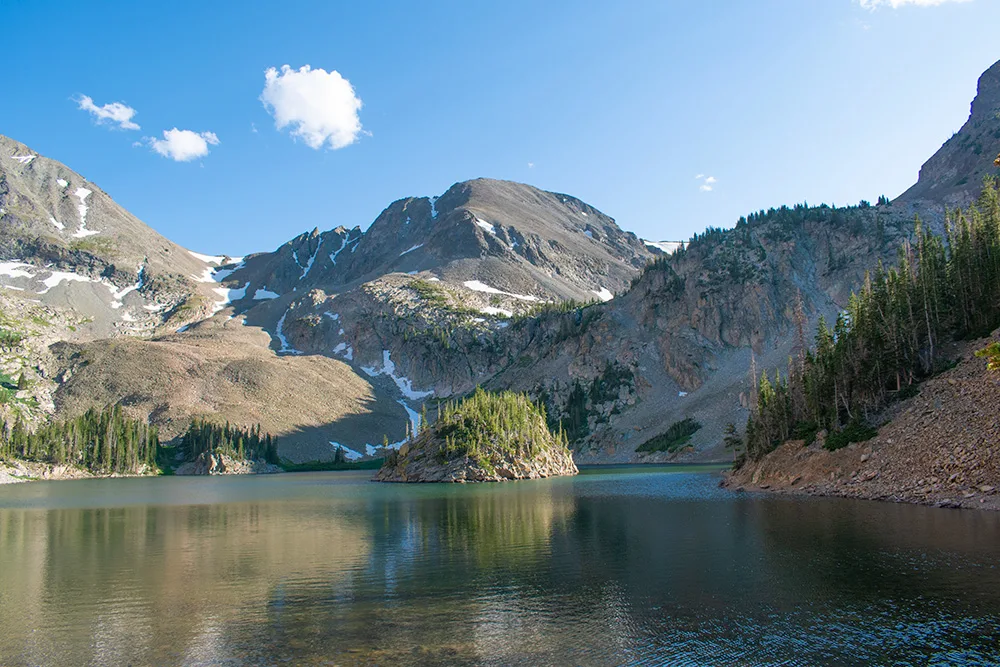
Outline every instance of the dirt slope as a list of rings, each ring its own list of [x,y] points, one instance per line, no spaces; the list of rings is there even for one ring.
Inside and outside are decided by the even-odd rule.
[[[180,436],[192,416],[207,415],[241,425],[257,424],[279,439],[279,454],[296,462],[332,458],[331,440],[363,453],[366,443],[377,444],[389,423],[399,431],[386,433],[391,440],[401,439],[408,416],[398,403],[378,396],[371,384],[342,362],[323,356],[277,356],[269,349],[270,337],[258,328],[241,325],[236,319],[221,323],[216,319],[194,326],[188,332],[145,340],[125,337],[79,344],[61,343],[52,346],[55,369],[63,369],[55,399],[58,416],[69,416],[85,411],[89,406],[121,402],[128,410],[159,425],[163,441]]]
[[[956,367],[923,383],[919,395],[896,406],[876,438],[829,453],[817,444],[804,448],[801,442],[788,442],[756,463],[749,463],[726,480],[729,488],[763,489],[790,493],[865,498],[946,506],[1000,509],[1000,373],[986,371],[984,360],[974,357],[973,352],[985,346],[990,338],[956,346],[951,356],[962,358]]]

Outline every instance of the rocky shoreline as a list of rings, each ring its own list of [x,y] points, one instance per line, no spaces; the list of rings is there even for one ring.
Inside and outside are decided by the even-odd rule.
[[[942,507],[1000,510],[1000,373],[986,371],[985,362],[972,355],[996,337],[955,346],[951,356],[961,358],[957,366],[922,383],[917,396],[897,404],[875,438],[831,452],[822,448],[819,442],[805,448],[801,440],[785,443],[759,461],[749,462],[722,481],[726,488],[803,495],[836,496],[913,503]]]
[[[262,460],[236,459],[225,454],[204,452],[193,461],[186,462],[175,469],[174,474],[183,476],[194,475],[234,475],[257,474],[271,474],[285,472],[281,467]]]
[[[155,476],[155,472],[128,474],[96,474],[84,469],[70,465],[17,460],[0,461],[0,485],[26,482],[118,477],[136,477]]]

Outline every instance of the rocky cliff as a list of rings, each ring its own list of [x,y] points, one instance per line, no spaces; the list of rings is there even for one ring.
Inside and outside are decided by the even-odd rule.
[[[945,209],[965,208],[974,202],[980,191],[984,175],[997,173],[993,162],[1000,150],[1000,62],[997,62],[982,74],[978,82],[977,94],[971,106],[969,119],[920,169],[918,181],[895,201],[899,204],[911,207],[926,218],[941,218]]]

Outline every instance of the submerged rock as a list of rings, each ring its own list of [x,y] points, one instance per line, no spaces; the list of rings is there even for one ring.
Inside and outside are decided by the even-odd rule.
[[[424,429],[416,438],[388,456],[373,480],[384,482],[478,482],[541,478],[578,474],[563,433],[554,434],[547,428],[544,410],[532,403],[523,395],[510,392],[491,394],[477,389],[473,396],[458,404],[444,406],[435,424]]]

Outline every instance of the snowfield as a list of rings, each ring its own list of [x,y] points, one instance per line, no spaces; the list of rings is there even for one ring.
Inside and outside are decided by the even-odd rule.
[[[477,280],[463,282],[466,288],[476,291],[491,294],[506,295],[520,300],[536,302],[542,301],[538,297],[530,295],[521,295],[503,291],[490,286]]]

